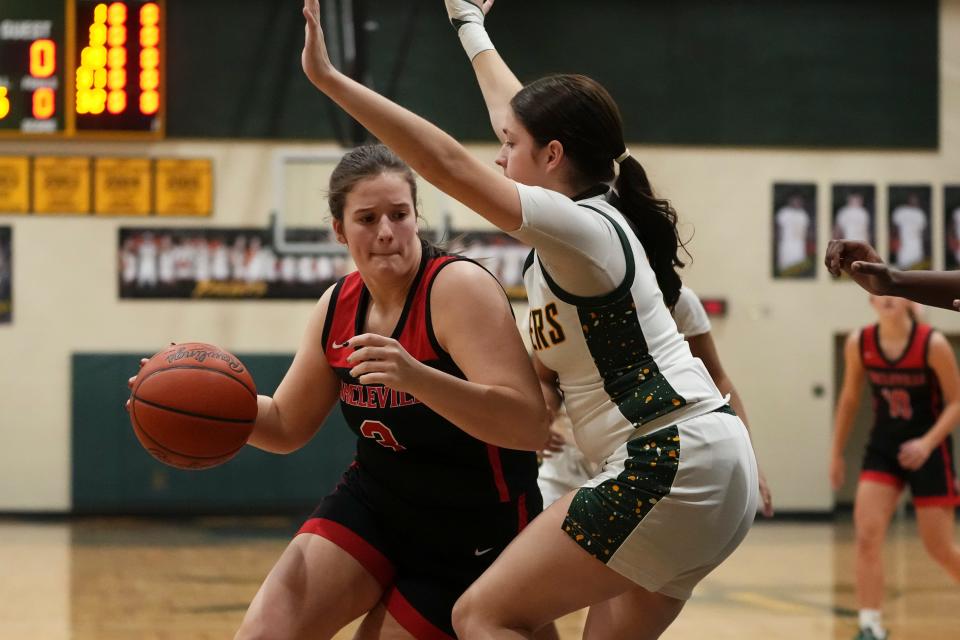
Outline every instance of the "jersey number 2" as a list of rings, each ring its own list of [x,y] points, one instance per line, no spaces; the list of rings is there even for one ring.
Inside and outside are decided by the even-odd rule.
[[[899,418],[906,420],[912,419],[912,408],[909,394],[905,389],[899,388],[884,388],[881,392],[888,404],[889,410],[889,416],[894,419]]]
[[[370,420],[366,420],[361,424],[360,431],[364,437],[373,439],[382,446],[397,451],[405,450],[405,447],[398,443],[390,428],[380,421]]]

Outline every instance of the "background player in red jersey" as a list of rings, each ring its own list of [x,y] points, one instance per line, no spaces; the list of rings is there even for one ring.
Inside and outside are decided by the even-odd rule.
[[[860,620],[859,638],[869,640],[887,637],[880,616],[884,585],[882,550],[885,533],[904,485],[910,485],[920,534],[928,554],[960,582],[960,550],[953,541],[955,505],[960,504],[952,454],[951,433],[960,418],[960,376],[955,357],[945,337],[927,325],[916,322],[909,311],[911,303],[903,298],[871,296],[871,304],[877,312],[878,323],[853,332],[845,343],[845,376],[836,411],[830,478],[836,491],[844,481],[843,453],[857,411],[864,378],[870,381],[873,393],[875,415],[855,499],[854,516],[856,535],[856,581]]]
[[[347,424],[358,434],[357,457],[333,493],[326,497],[274,566],[249,608],[236,638],[329,638],[350,621],[367,614],[356,637],[452,638],[451,608],[459,596],[541,509],[535,453],[547,439],[546,412],[536,377],[514,323],[511,308],[497,281],[474,262],[445,254],[421,242],[417,234],[416,185],[412,171],[383,145],[373,145],[349,151],[332,174],[329,199],[337,239],[346,245],[358,268],[324,293],[312,314],[293,363],[273,397],[259,396],[259,413],[250,444],[280,454],[300,448],[313,436],[339,399]]]

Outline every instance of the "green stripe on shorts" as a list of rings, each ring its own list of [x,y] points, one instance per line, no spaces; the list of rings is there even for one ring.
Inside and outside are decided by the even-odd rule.
[[[669,494],[677,472],[680,454],[680,440],[678,428],[674,425],[635,439],[627,443],[628,456],[624,464],[624,471],[615,479],[607,479],[596,487],[579,489],[572,501],[562,528],[582,548],[602,561],[607,562],[658,501]]]

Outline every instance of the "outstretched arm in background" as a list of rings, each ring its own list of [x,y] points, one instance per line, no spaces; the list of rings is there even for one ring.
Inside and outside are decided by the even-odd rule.
[[[847,273],[863,288],[872,294],[902,297],[927,305],[960,310],[960,271],[901,271],[884,263],[874,248],[863,242],[847,240],[830,240],[825,257],[825,265],[833,276]]]

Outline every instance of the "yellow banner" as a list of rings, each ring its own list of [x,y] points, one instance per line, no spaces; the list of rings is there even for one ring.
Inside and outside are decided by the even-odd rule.
[[[0,213],[7,213],[26,214],[29,209],[29,157],[0,156]]]
[[[150,159],[144,158],[95,158],[94,163],[94,213],[100,215],[147,216],[151,211]]]
[[[208,159],[159,159],[155,161],[156,181],[156,213],[160,216],[204,216],[208,217],[212,215],[212,161]]]
[[[91,210],[91,166],[90,159],[86,157],[46,156],[34,158],[33,168],[34,212],[38,214],[89,214]]]

